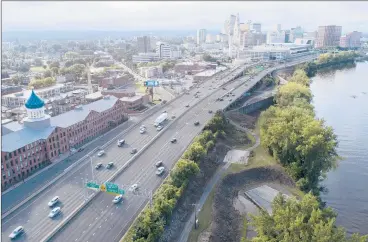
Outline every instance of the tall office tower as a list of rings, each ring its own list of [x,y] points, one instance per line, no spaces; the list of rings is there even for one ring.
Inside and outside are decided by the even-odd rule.
[[[165,43],[161,42],[157,42],[156,47],[156,53],[160,59],[166,59],[171,58],[171,46]]]
[[[203,43],[205,43],[206,39],[207,32],[206,29],[200,29],[198,30],[197,31],[197,45],[199,45]]]
[[[317,40],[315,46],[317,48],[322,48],[335,47],[339,46],[342,29],[343,28],[341,26],[331,25],[328,26],[320,26],[318,27]]]
[[[150,37],[148,36],[141,36],[143,37],[138,37],[137,40],[137,45],[138,53],[146,53],[150,52],[151,48],[150,41]]]
[[[259,23],[252,23],[250,29],[255,32],[258,33],[262,32],[261,31],[261,24]]]

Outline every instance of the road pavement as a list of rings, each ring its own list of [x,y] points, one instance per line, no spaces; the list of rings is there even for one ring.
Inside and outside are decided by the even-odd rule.
[[[83,181],[92,179],[92,170],[89,162],[82,162],[61,179],[47,189],[39,196],[19,209],[13,214],[2,220],[2,239],[6,242],[8,236],[14,228],[20,225],[25,226],[26,234],[19,239],[22,241],[39,241],[60,222],[65,215],[70,213],[79,205],[83,202],[84,198],[82,191],[84,191],[83,185]],[[139,127],[136,127],[123,138],[127,141],[126,147],[120,148],[113,144],[106,149],[106,154],[103,158],[98,158],[94,155],[92,162],[94,166],[97,162],[102,161],[105,165],[112,160],[116,165],[115,169],[109,170],[104,169],[94,173],[97,180],[102,181],[106,180],[116,171],[117,167],[121,167],[131,156],[129,153],[132,148],[140,149],[152,139],[158,133],[154,128],[149,128],[146,134],[139,134]],[[192,95],[183,95],[179,100],[175,100],[167,106],[166,110],[169,114],[169,118],[173,115],[177,116],[185,110],[183,103],[187,103],[191,105],[199,100],[194,99]],[[49,219],[47,215],[50,209],[47,206],[48,201],[56,195],[60,196],[61,201],[62,215],[55,219]],[[158,114],[149,117],[144,124],[152,124]]]

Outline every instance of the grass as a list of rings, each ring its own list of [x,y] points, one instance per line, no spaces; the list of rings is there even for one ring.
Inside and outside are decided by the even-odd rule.
[[[201,210],[198,214],[199,228],[195,229],[192,229],[190,233],[188,238],[188,242],[197,242],[199,235],[210,227],[212,220],[212,207],[214,196],[215,189],[213,189],[207,198]]]
[[[41,66],[37,67],[32,67],[31,66],[30,71],[35,72],[44,72],[47,70],[45,69]]]

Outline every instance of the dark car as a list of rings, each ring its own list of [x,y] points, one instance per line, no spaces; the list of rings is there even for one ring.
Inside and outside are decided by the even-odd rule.
[[[133,148],[130,153],[133,154],[137,153],[137,149],[135,148]]]
[[[210,113],[210,114],[214,112],[211,110],[209,110],[208,113]]]
[[[184,107],[189,107],[189,104],[188,104]]]
[[[195,125],[197,126],[201,123],[199,121],[195,121],[194,124]]]
[[[79,152],[83,151],[85,149],[83,148],[79,148],[78,151]]]
[[[177,141],[177,139],[176,138],[172,138],[171,141],[171,143],[176,143]]]

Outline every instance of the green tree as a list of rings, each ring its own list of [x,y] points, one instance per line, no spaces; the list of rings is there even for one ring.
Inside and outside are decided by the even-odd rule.
[[[143,212],[142,216],[139,217],[136,225],[134,228],[134,232],[133,241],[141,241],[154,242],[162,233],[164,229],[164,222],[160,215],[158,211],[154,209],[148,208]]]
[[[60,68],[58,67],[60,67],[60,63],[57,61],[53,62],[52,61],[49,65],[49,67],[50,69],[54,67]]]
[[[175,186],[179,188],[180,187],[188,182],[188,178],[193,175],[197,174],[199,172],[199,168],[197,164],[195,162],[188,160],[184,159],[180,159],[175,166],[171,173],[172,183]]]
[[[285,85],[284,85],[279,88],[275,98],[276,104],[282,107],[285,107],[293,105],[301,105],[305,107],[309,105],[309,108],[312,108],[312,106],[308,104],[312,101],[312,96],[311,92],[309,88],[296,82],[290,82]]]
[[[251,239],[255,242],[277,241],[292,242],[296,241],[301,242],[328,242],[332,241],[337,242],[363,242],[367,241],[368,237],[355,234],[352,238],[348,238],[343,228],[336,227],[335,222],[335,215],[330,208],[321,209],[318,200],[310,193],[305,195],[301,201],[298,201],[294,198],[286,199],[280,194],[275,198],[272,204],[272,216],[262,210],[259,216],[251,215],[252,219],[251,223],[257,232],[257,236]]]
[[[226,119],[222,112],[220,111],[218,111],[213,118],[209,121],[205,127],[205,129],[211,130],[214,133],[221,130],[224,131],[226,127]]]
[[[191,146],[188,149],[183,155],[183,158],[186,159],[191,160],[198,163],[199,162],[200,162],[202,158],[206,155],[206,149],[198,142],[193,142]]]
[[[51,71],[53,74],[55,76],[59,74],[59,68],[57,67],[53,67],[52,66]]]
[[[304,70],[298,69],[293,73],[293,76],[287,81],[291,82],[295,82],[298,83],[302,85],[309,86],[310,84],[310,80],[306,74]]]
[[[43,76],[44,78],[51,77],[52,77],[52,73],[53,74],[51,70],[47,69],[44,73],[43,71]]]

